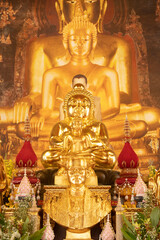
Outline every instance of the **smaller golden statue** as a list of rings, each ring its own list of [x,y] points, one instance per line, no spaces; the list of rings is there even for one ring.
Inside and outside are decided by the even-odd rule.
[[[50,149],[43,153],[42,158],[42,162],[45,167],[56,167],[60,165],[60,157],[69,155],[76,156],[79,154],[84,156],[90,154],[94,159],[94,165],[106,168],[113,168],[115,161],[115,155],[113,151],[109,145],[107,129],[103,123],[98,121],[94,117],[94,99],[91,93],[84,89],[84,86],[79,84],[74,86],[74,89],[67,94],[64,101],[64,120],[57,123],[53,128],[51,132],[50,143]]]
[[[90,239],[90,227],[94,225],[104,218],[111,209],[110,201],[109,186],[98,186],[96,174],[93,169],[94,166],[102,166],[105,168],[112,168],[115,163],[115,155],[113,151],[109,146],[107,130],[104,124],[98,121],[94,117],[94,96],[84,88],[83,84],[79,82],[74,85],[74,89],[67,94],[64,100],[64,120],[57,123],[53,128],[51,133],[49,150],[45,151],[42,156],[42,162],[45,167],[54,167],[61,166],[55,178],[55,186],[45,186],[44,204],[43,208],[46,213],[48,213],[53,220],[67,228],[66,239]]]

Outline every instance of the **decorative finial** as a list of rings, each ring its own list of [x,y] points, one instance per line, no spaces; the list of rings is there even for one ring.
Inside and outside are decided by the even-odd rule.
[[[126,113],[125,123],[124,124],[124,128],[125,142],[130,142],[131,138],[130,133],[131,129],[130,131],[130,127],[127,115]]]
[[[30,120],[28,115],[27,114],[25,121],[24,128],[25,136],[24,134],[25,141],[30,141],[31,139],[31,133]]]
[[[103,240],[114,240],[115,238],[115,233],[111,224],[109,220],[109,213],[107,216],[107,221],[100,235],[100,239]]]
[[[120,195],[120,191],[118,194],[118,200],[116,208],[116,211],[123,211],[124,210],[122,206]]]
[[[144,197],[144,196],[147,191],[147,187],[142,178],[141,179],[141,175],[139,169],[137,170],[138,174],[134,187],[134,191],[136,195],[136,196],[140,196]]]
[[[50,222],[50,218],[48,213],[47,215],[47,219],[46,228],[43,234],[42,239],[43,240],[47,240],[45,239],[49,240],[53,240],[55,236],[54,234],[54,230],[53,232]]]
[[[117,207],[121,207],[123,205],[121,203],[120,192],[118,194],[118,198]]]
[[[32,187],[30,182],[27,176],[26,169],[25,167],[24,172],[24,176],[21,181],[19,186],[18,189],[16,196],[17,198],[20,197],[25,197],[30,196],[32,191]]]
[[[33,209],[37,208],[37,205],[35,195],[33,187],[32,190],[32,207]]]

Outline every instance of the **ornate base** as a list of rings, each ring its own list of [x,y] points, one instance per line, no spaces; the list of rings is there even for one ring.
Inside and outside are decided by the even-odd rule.
[[[90,229],[82,230],[84,232],[80,232],[78,233],[71,229],[68,229],[66,232],[66,239],[64,240],[92,240],[91,237],[90,233]]]
[[[111,210],[111,199],[109,191],[110,186],[90,186],[87,188],[85,188],[85,192],[84,197],[71,196],[70,189],[66,186],[48,185],[44,186],[45,191],[44,196],[44,201],[43,208],[44,212],[48,213],[53,220],[59,224],[68,228],[70,233],[79,233],[77,234],[86,232],[89,228],[93,226],[102,220]],[[90,238],[90,235],[86,236],[86,234],[84,239]],[[68,234],[67,238],[72,239]],[[79,237],[74,237],[73,239],[77,239]],[[79,239],[83,239],[81,236]],[[79,205],[78,210],[76,209]]]

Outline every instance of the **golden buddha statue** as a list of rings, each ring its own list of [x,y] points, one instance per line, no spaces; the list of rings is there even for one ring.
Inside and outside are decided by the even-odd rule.
[[[66,239],[91,239],[90,232],[90,227],[96,224],[106,216],[111,209],[110,201],[109,186],[98,186],[97,177],[93,169],[96,166],[106,168],[113,168],[115,161],[115,155],[113,151],[109,146],[107,130],[104,124],[98,121],[94,118],[94,98],[92,94],[84,88],[83,84],[79,82],[75,83],[74,87],[66,96],[64,100],[64,120],[56,123],[51,132],[49,151],[47,149],[42,155],[42,164],[46,167],[59,167],[58,173],[55,177],[55,186],[45,186],[44,203],[43,208],[44,212],[48,213],[52,219],[61,225],[67,227]]]
[[[45,72],[43,79],[42,86],[42,99],[41,108],[31,118],[31,128],[33,137],[47,136],[50,131],[52,124],[58,120],[59,110],[59,98],[62,102],[67,92],[71,89],[70,80],[77,72],[79,72],[86,75],[90,90],[96,97],[103,98],[105,104],[102,105],[101,110],[102,117],[106,115],[108,117],[112,117],[116,115],[119,111],[119,86],[117,73],[113,69],[95,64],[92,64],[89,58],[91,51],[93,51],[96,45],[97,39],[97,32],[96,28],[93,24],[89,22],[87,15],[83,14],[83,12],[77,10],[77,14],[74,18],[69,24],[65,26],[63,34],[63,43],[65,47],[69,52],[71,57],[69,63],[63,66],[52,68]],[[18,124],[17,129],[19,136],[23,136],[24,127],[23,124]],[[99,83],[103,85],[103,89],[96,87]]]
[[[50,143],[49,150],[45,151],[42,156],[42,164],[46,167],[54,167],[61,166],[58,175],[63,175],[64,164],[62,160],[67,156],[85,157],[89,156],[94,158],[94,165],[99,166],[106,168],[112,168],[115,163],[115,155],[113,151],[109,146],[107,129],[103,123],[95,120],[94,115],[94,99],[91,93],[84,89],[83,85],[78,84],[74,86],[74,89],[67,94],[64,101],[64,120],[57,123],[53,128],[51,132]]]
[[[62,33],[65,25],[72,21],[76,11],[77,11],[77,7],[88,16],[90,22],[91,22],[97,27],[98,35],[98,44],[96,45],[94,53],[90,57],[92,63],[113,68],[118,74],[120,88],[120,92],[121,102],[125,103],[129,103],[132,97],[131,88],[132,77],[131,68],[131,53],[129,45],[126,41],[119,37],[115,36],[108,35],[103,33],[103,29],[102,25],[107,6],[107,0],[86,1],[82,0],[75,0],[71,1],[61,0],[56,0],[55,4],[59,19],[59,25],[60,27],[59,32]],[[28,49],[26,60],[27,60],[26,67],[26,82],[25,86],[27,87],[28,91],[31,96],[36,93],[40,94],[43,87],[42,84],[43,75],[48,69],[64,65],[68,63],[70,59],[70,55],[66,53],[65,49],[62,43],[62,35],[57,35],[55,36],[41,37],[31,43]],[[103,87],[99,85],[100,89]]]
[[[130,51],[128,45],[123,39],[113,36],[105,35],[101,33],[97,35],[94,25],[89,22],[87,18],[87,9],[91,11],[89,16],[98,28],[99,32],[102,29],[101,25],[106,8],[107,1],[98,0],[94,3],[90,3],[90,9],[87,2],[82,5],[81,0],[77,0],[75,5],[67,1],[56,2],[56,7],[63,14],[62,18],[65,23],[71,20],[69,17],[75,15],[73,19],[63,30],[63,43],[65,48],[69,54],[64,54],[66,52],[62,46],[62,36],[54,36],[45,38],[41,38],[31,44],[27,57],[28,65],[28,69],[26,73],[28,82],[24,83],[28,89],[29,95],[19,101],[15,104],[14,109],[2,109],[2,114],[0,111],[1,120],[17,123],[23,122],[23,118],[29,110],[31,117],[31,128],[33,137],[43,137],[50,132],[51,125],[58,119],[59,113],[59,103],[70,89],[70,80],[74,75],[78,73],[86,75],[88,79],[89,90],[93,93],[94,96],[98,96],[101,100],[102,118],[103,122],[107,124],[109,135],[111,140],[119,140],[124,136],[123,129],[124,120],[127,112],[128,119],[131,121],[131,134],[132,138],[138,138],[144,136],[148,130],[153,130],[159,127],[159,120],[160,110],[155,108],[143,107],[138,103],[131,104],[131,97],[132,93],[131,88],[131,64]],[[23,124],[19,124],[15,129],[19,136],[23,136]],[[101,10],[101,16],[97,15],[98,9]],[[96,12],[96,14],[91,14],[92,10]],[[96,45],[97,39],[99,43]]]
[[[118,74],[120,85],[120,96],[125,102],[125,99],[131,99],[131,89],[130,84],[132,75],[131,72],[131,59],[129,46],[123,39],[115,36],[106,35],[102,33],[102,25],[107,6],[107,0],[88,1],[76,0],[72,1],[56,0],[55,4],[59,18],[60,32],[61,33],[65,24],[70,22],[75,14],[75,8],[78,6],[81,11],[86,11],[86,13],[89,17],[89,21],[95,24],[98,30],[98,43],[95,48],[94,55],[90,54],[90,57],[93,63],[98,65],[105,66],[115,69]],[[26,56],[26,67],[24,87],[28,94],[28,95],[17,101],[13,108],[0,109],[0,115],[1,123],[8,123],[8,124],[24,122],[27,114],[32,115],[37,112],[37,109],[41,108],[41,97],[42,91],[46,91],[44,88],[42,83],[43,75],[48,69],[64,65],[70,61],[70,54],[67,54],[63,45],[63,39],[62,35],[55,35],[57,36],[41,37],[35,40],[28,46],[28,50]],[[85,68],[89,75],[90,66]],[[103,92],[102,86],[98,85],[100,90]],[[59,112],[55,113],[57,117]],[[81,72],[77,71],[76,74]],[[50,105],[46,106],[50,108]],[[32,126],[32,119],[31,124]]]
[[[110,68],[91,63],[90,58],[91,52],[96,48],[97,32],[95,26],[89,22],[87,16],[81,11],[77,11],[77,14],[70,23],[65,26],[63,32],[63,42],[65,49],[69,52],[71,57],[69,63],[59,67],[52,68],[44,73],[42,85],[42,108],[37,115],[34,116],[35,122],[35,128],[37,128],[36,123],[39,127],[41,119],[46,115],[47,122],[43,125],[49,125],[49,119],[55,119],[58,104],[57,99],[63,99],[66,93],[70,88],[69,79],[78,72],[82,74],[86,75],[89,87],[89,89],[93,94],[101,99],[101,113],[103,122],[107,124],[109,135],[111,140],[118,140],[122,138],[124,134],[123,130],[123,126],[126,113],[127,113],[128,117],[132,122],[131,127],[131,135],[135,138],[142,137],[149,129],[152,130],[159,126],[159,109],[155,109],[148,107],[143,107],[139,104],[128,104],[128,105],[120,103],[120,92],[117,72]],[[47,131],[45,126],[44,127],[43,132]],[[102,87],[96,87],[100,85]]]

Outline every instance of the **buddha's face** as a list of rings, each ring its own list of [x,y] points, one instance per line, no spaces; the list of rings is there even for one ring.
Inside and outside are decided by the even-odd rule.
[[[84,57],[88,57],[90,54],[92,50],[92,37],[91,30],[89,29],[85,29],[81,28],[83,29],[71,29],[68,38],[68,49],[70,53],[71,56]]]
[[[68,174],[69,182],[74,185],[80,185],[85,183],[86,177],[86,172],[85,168],[77,167],[70,167],[68,170]]]
[[[79,119],[85,118],[85,119],[89,117],[90,113],[91,103],[89,99],[89,98],[86,97],[82,95],[78,95],[71,97],[68,101],[68,116],[72,118],[81,118]]]
[[[88,17],[90,22],[93,22],[91,23],[96,24],[98,20],[100,13],[100,0],[81,0],[83,6],[83,10],[86,10],[87,12]],[[63,11],[66,22],[68,23],[72,20],[74,15],[76,2],[78,0],[63,0]]]

